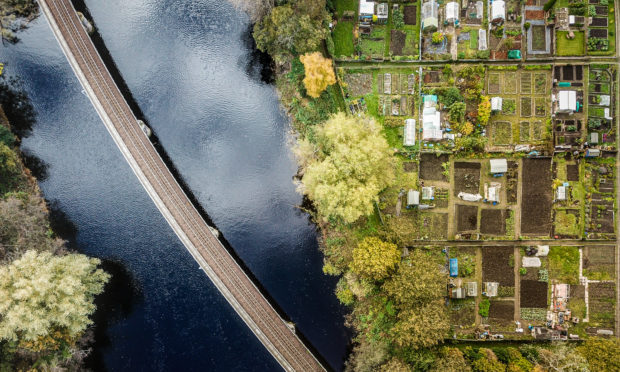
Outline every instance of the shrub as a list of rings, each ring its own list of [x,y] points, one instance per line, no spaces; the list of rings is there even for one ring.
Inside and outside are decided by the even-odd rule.
[[[527,274],[527,268],[523,267],[522,266],[519,270],[519,272],[522,276],[523,275]]]
[[[442,32],[434,32],[432,35],[432,43],[437,44],[441,43],[444,39],[444,36]]]
[[[479,308],[478,312],[480,316],[484,317],[488,317],[489,314],[490,302],[489,300],[485,298],[486,299],[481,300],[479,304]]]
[[[400,8],[395,8],[393,11],[392,16],[392,20],[393,26],[397,29],[402,29],[404,26],[404,16]]]

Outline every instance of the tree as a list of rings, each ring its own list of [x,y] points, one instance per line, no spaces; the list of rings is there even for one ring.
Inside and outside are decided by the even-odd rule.
[[[457,348],[445,347],[441,349],[440,354],[436,360],[434,365],[432,369],[433,372],[471,372],[471,369],[467,363],[462,352]]]
[[[0,143],[0,178],[5,179],[13,177],[19,173],[19,168],[18,166],[19,162],[18,158],[16,154],[13,150],[3,143]]]
[[[412,306],[424,305],[425,304],[442,297],[446,281],[446,275],[441,273],[436,262],[429,258],[426,254],[419,250],[411,250],[408,260],[400,263],[397,273],[388,281],[383,286],[386,293],[403,309]]]
[[[305,77],[303,81],[304,85],[309,96],[317,99],[325,89],[330,85],[336,83],[336,79],[332,63],[332,61],[323,57],[320,52],[315,52],[313,53],[308,53],[300,57],[300,61],[303,63],[305,70]]]
[[[461,123],[464,121],[466,110],[466,104],[463,102],[456,102],[450,106],[449,110],[449,114],[450,122],[453,123]]]
[[[539,364],[550,372],[587,372],[589,371],[586,359],[581,355],[575,352],[574,348],[564,345],[557,346],[550,350],[541,348],[539,350]]]
[[[397,357],[393,357],[386,363],[381,366],[380,371],[381,372],[409,372],[413,370],[406,363]]]
[[[398,248],[395,244],[384,242],[377,238],[373,237],[366,237],[353,251],[353,260],[351,266],[352,270],[357,274],[372,280],[381,280],[388,276],[400,259],[400,252]]]
[[[457,138],[455,142],[456,147],[458,151],[469,152],[480,152],[484,151],[487,141],[487,137],[477,136],[462,136],[464,137]]]
[[[362,216],[373,213],[373,203],[380,191],[390,184],[394,177],[393,162],[388,143],[381,134],[379,128],[372,119],[346,116],[343,112],[334,115],[326,122],[314,128],[315,151],[314,158],[309,161],[302,179],[300,190],[309,196],[314,202],[321,216],[352,223]]]
[[[434,300],[424,305],[411,308],[407,308],[398,313],[398,319],[391,331],[394,339],[394,343],[399,347],[417,349],[429,347],[435,345],[444,338],[449,327],[448,317],[445,313],[445,307],[441,300]]]
[[[591,338],[575,349],[588,361],[590,371],[594,372],[615,371],[620,371],[620,341],[616,338],[612,339]]]
[[[246,12],[250,18],[251,21],[255,23],[260,21],[274,6],[274,0],[228,0],[233,6],[239,10]]]
[[[373,343],[363,338],[353,349],[350,357],[345,366],[345,371],[350,372],[375,372],[378,366],[384,362],[388,356],[387,345],[380,342]]]
[[[460,92],[458,88],[454,87],[444,88],[436,89],[435,91],[438,96],[438,101],[448,107],[452,106],[454,103],[463,101],[463,97]],[[444,66],[444,71],[448,70]],[[449,75],[453,74],[450,71]]]
[[[478,111],[477,119],[478,117],[478,122],[481,126],[485,126],[487,125],[490,118],[491,112],[491,106],[490,97],[488,96],[482,96],[481,101],[478,106]]]
[[[284,63],[288,57],[297,54],[301,54],[317,50],[321,43],[325,38],[327,34],[327,30],[323,25],[324,17],[315,18],[311,18],[309,14],[299,12],[294,10],[290,3],[272,9],[269,14],[254,26],[254,37],[259,50],[269,53],[277,63]],[[326,14],[322,11],[321,15]]]
[[[63,256],[53,256],[48,252],[28,251],[20,258],[6,266],[0,267],[0,339],[11,341],[31,341],[49,336],[54,331],[61,330],[74,337],[83,332],[92,322],[88,317],[95,311],[94,296],[102,292],[104,285],[110,276],[97,267],[100,261],[80,254],[71,254]]]

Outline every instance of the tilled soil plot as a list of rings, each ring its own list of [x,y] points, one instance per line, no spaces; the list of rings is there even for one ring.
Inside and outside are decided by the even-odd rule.
[[[551,159],[543,159],[529,158],[523,160],[523,193],[521,209],[522,213],[521,224],[521,233],[524,235],[549,235],[551,231],[552,185]]]
[[[603,272],[608,274],[613,277],[615,273],[615,251],[613,246],[603,246],[601,247],[584,247],[583,252],[583,269],[595,272]]]
[[[416,172],[417,170],[417,163],[413,162],[404,162],[403,165],[404,171],[407,172]]]
[[[477,229],[477,224],[478,206],[457,205],[457,217],[457,228],[458,232],[472,231]]]
[[[398,56],[402,55],[402,49],[404,48],[406,39],[406,34],[403,32],[399,30],[391,30],[391,34],[390,51],[391,51],[393,55],[397,55]]]
[[[504,323],[509,322],[511,323],[514,319],[514,301],[492,301],[489,310],[489,317],[490,323]]]
[[[484,234],[499,235],[504,235],[506,232],[505,215],[505,211],[501,209],[482,209],[481,216],[480,229],[480,233]]]
[[[482,250],[482,259],[483,281],[486,282],[497,282],[502,286],[515,287],[514,274],[514,269],[510,265],[510,256],[514,254],[514,250],[513,247],[484,247]]]
[[[449,161],[449,156],[444,154],[439,156],[432,154],[425,153],[421,154],[420,163],[420,178],[423,180],[444,181],[448,181],[446,177],[443,174],[443,169],[442,164]]]
[[[417,23],[417,6],[405,6],[404,9],[404,23],[407,25],[416,25]]]
[[[579,165],[575,164],[570,164],[568,165],[567,166],[567,175],[568,181],[579,181]]]
[[[517,200],[518,180],[518,163],[515,161],[508,161],[508,171],[506,175],[507,180],[506,187],[507,203],[512,204],[516,204]]]
[[[571,285],[570,288],[570,298],[581,298],[581,299],[585,298],[585,286],[583,285]]]
[[[548,287],[548,283],[535,280],[521,280],[520,295],[520,304],[521,308],[547,308]]]
[[[615,317],[615,308],[614,304],[616,295],[615,294],[615,287],[614,283],[589,283],[589,303],[590,317],[591,321],[598,323],[603,327],[613,327],[615,324],[614,315]]]
[[[480,190],[480,170],[481,166],[480,163],[472,162],[456,162],[454,165],[454,175],[455,181],[454,196],[457,196],[459,192],[478,194]]]
[[[372,87],[373,81],[372,74],[353,73],[355,74],[345,74],[344,79],[353,97],[361,96],[372,92]]]

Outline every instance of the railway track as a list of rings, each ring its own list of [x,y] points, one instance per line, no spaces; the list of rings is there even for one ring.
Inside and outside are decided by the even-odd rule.
[[[288,371],[324,371],[325,369],[310,351],[284,321],[213,233],[183,191],[147,137],[139,126],[136,118],[118,88],[82,25],[70,0],[38,0],[51,27],[74,71],[110,133],[134,172],[172,228],[201,267],[235,310],[284,369]]]

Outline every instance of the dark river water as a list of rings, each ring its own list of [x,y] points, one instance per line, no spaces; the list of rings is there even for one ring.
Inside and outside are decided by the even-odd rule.
[[[334,296],[335,279],[322,275],[322,257],[317,248],[315,225],[297,207],[302,200],[291,180],[297,169],[289,149],[289,124],[279,107],[274,87],[263,82],[264,69],[252,48],[247,19],[224,0],[86,0],[86,4],[103,40],[143,115],[195,197],[249,269],[310,343],[334,369],[341,370],[349,335],[343,325],[343,311]],[[281,369],[205,276],[161,216],[122,157],[81,88],[43,17],[39,17],[20,37],[18,45],[0,47],[0,60],[6,62],[5,73],[21,77],[38,115],[32,134],[23,140],[22,148],[47,164],[47,177],[39,182],[47,200],[68,220],[58,226],[75,225],[72,242],[81,252],[101,258],[115,277],[98,303],[96,342],[89,364],[96,369],[112,371],[276,371]]]

